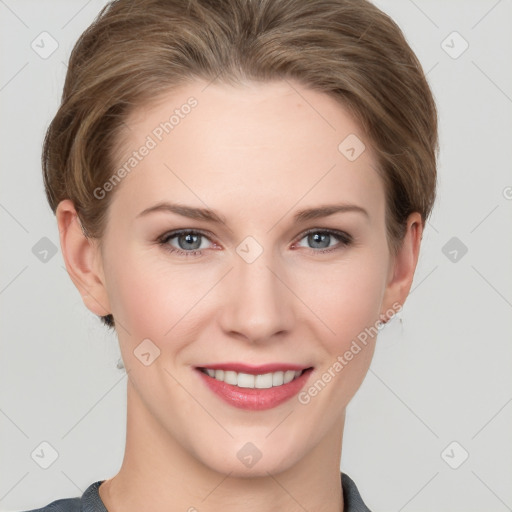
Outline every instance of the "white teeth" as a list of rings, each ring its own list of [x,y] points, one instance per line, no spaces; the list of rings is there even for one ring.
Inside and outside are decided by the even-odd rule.
[[[223,381],[229,384],[233,385],[237,385],[237,373],[233,371],[225,371],[224,373],[224,377]]]
[[[238,373],[234,371],[224,370],[216,370],[205,368],[203,372],[220,381],[243,388],[250,388],[265,389],[280,386],[288,383],[301,375],[303,371],[295,371],[291,370],[285,371],[280,371],[269,373],[256,375],[244,373]]]
[[[239,373],[238,374],[238,379],[237,383],[238,387],[250,388],[254,388],[255,386],[255,376],[251,374]]]
[[[284,382],[284,372],[282,371],[277,371],[279,372],[274,372],[272,375],[272,385],[275,386],[279,386],[283,384]]]
[[[293,380],[295,376],[295,372],[289,370],[284,373],[284,384],[285,384],[292,381]]]
[[[270,388],[272,387],[273,383],[272,373],[269,373],[265,374],[261,374],[256,376],[255,379],[255,383],[254,387],[257,388],[261,389]]]

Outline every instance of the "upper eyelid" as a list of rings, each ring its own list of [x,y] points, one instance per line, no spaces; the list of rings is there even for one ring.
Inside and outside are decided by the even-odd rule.
[[[159,240],[163,240],[173,238],[183,234],[197,234],[205,237],[211,240],[212,237],[214,237],[212,233],[206,230],[189,229],[183,228],[185,229],[171,230],[166,232],[157,238]]]

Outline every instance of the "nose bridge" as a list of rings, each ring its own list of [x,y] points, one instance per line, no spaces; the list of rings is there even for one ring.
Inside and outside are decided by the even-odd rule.
[[[222,315],[222,326],[225,331],[242,335],[250,341],[265,340],[280,332],[290,329],[293,321],[293,305],[291,301],[293,296],[281,280],[285,281],[282,265],[279,265],[279,259],[275,257],[272,250],[257,249],[253,241],[249,240],[246,243],[242,242],[236,250],[234,269],[229,276]]]

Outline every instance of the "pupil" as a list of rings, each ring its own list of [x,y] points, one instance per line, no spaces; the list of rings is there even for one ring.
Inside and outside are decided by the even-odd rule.
[[[199,235],[189,234],[191,233],[183,235],[181,237],[185,239],[185,243],[189,244],[192,243],[193,245],[194,241],[197,245],[197,241],[199,237]],[[194,249],[198,249],[200,244],[196,247],[181,247],[183,248]]]
[[[312,235],[310,235],[310,241],[312,241],[313,245],[319,243],[321,244],[327,240],[327,245],[324,244],[321,248],[327,248],[329,245],[329,239],[330,235],[325,233],[323,234],[316,233]]]

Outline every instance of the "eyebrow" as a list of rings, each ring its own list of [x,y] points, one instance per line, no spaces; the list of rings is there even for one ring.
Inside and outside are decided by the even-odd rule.
[[[226,218],[210,209],[204,208],[192,207],[180,204],[165,202],[161,202],[151,207],[147,208],[138,214],[137,218],[142,217],[154,212],[165,212],[174,213],[188,218],[222,224],[226,224]],[[329,216],[336,213],[355,212],[361,213],[369,218],[368,211],[358,205],[348,204],[330,204],[313,208],[309,208],[298,211],[294,216],[294,221],[298,223]]]

